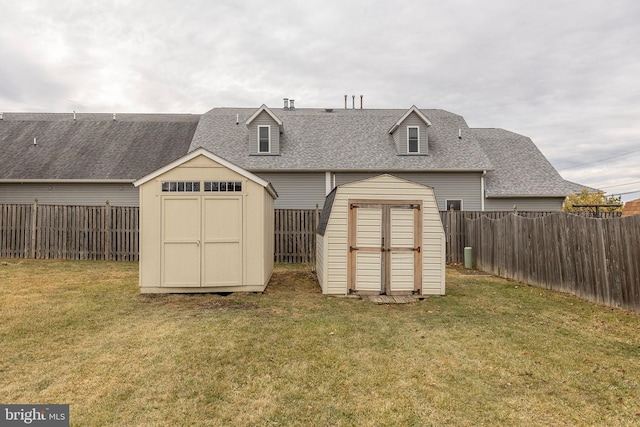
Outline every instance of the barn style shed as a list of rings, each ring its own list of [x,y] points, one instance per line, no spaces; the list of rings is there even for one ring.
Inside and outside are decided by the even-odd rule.
[[[385,174],[376,177],[336,187],[326,198],[316,237],[316,265],[318,278],[324,294],[397,295],[445,295],[445,236],[433,188]]]
[[[274,204],[277,194],[270,183],[204,149],[200,148],[133,183],[139,188],[140,206],[140,274],[139,281],[141,293],[182,293],[247,291],[260,292],[264,290],[273,271],[274,255]]]

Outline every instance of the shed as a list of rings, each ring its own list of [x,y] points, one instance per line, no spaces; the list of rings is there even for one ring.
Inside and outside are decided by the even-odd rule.
[[[316,270],[323,294],[398,295],[445,295],[445,235],[432,188],[385,174],[336,187],[326,198],[316,236]]]
[[[140,207],[140,245],[139,284],[141,293],[182,293],[247,291],[260,292],[264,290],[273,271],[274,255],[274,204],[277,194],[270,183],[206,150],[199,148],[134,182],[139,189]]]

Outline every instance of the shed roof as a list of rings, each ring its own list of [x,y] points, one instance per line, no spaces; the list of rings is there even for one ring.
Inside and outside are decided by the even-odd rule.
[[[271,183],[235,165],[203,148],[199,148],[168,164],[135,181],[133,186],[137,187],[185,163],[199,156],[204,156],[217,163],[264,187],[275,200],[278,196],[277,193],[271,184]]]
[[[157,169],[187,153],[200,116],[189,114],[117,114],[114,121],[114,114],[77,114],[74,120],[74,113],[4,113],[0,122],[0,146],[3,166],[0,170],[0,181],[79,180],[111,181],[118,180],[132,181],[138,177]]]
[[[382,178],[389,177],[400,183],[409,183],[412,185],[433,191],[433,188],[428,186],[410,181],[388,174],[382,174],[377,176],[361,180],[340,185],[336,187],[326,196],[325,200],[316,231],[317,234],[324,236],[331,214],[337,192],[342,188],[356,186],[363,182],[368,181],[378,180]]]

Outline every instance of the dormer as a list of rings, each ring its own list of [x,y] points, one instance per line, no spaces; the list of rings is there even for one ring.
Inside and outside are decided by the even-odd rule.
[[[249,132],[249,155],[279,155],[280,141],[280,135],[283,131],[283,123],[267,106],[263,104],[246,122]]]
[[[427,129],[431,124],[427,117],[414,105],[389,129],[389,133],[393,135],[398,155],[428,155],[428,133]]]

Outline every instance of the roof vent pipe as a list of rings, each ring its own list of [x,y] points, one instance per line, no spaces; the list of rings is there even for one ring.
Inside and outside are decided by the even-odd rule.
[[[363,95],[360,95],[360,109],[363,109]]]
[[[290,110],[294,110],[295,108],[294,104],[295,100],[294,99],[290,99],[289,102],[289,108]]]
[[[3,114],[4,113],[0,112],[0,120],[3,120]]]
[[[355,109],[355,95],[352,95],[352,109]]]
[[[282,107],[286,110],[289,109],[289,99],[287,98],[283,98],[284,103],[284,107]]]
[[[113,121],[116,121],[116,113],[113,113]]]
[[[236,125],[240,124],[239,123],[239,114],[237,114],[236,117]]]
[[[37,144],[37,140],[35,136],[33,139],[33,145],[36,146]]]
[[[76,112],[77,111],[73,110],[73,119],[75,122],[76,118]]]
[[[348,108],[347,103],[348,95],[345,94],[344,97],[344,106],[345,110]]]
[[[460,139],[462,139],[461,130],[461,128],[459,128],[459,132],[458,137]]]

